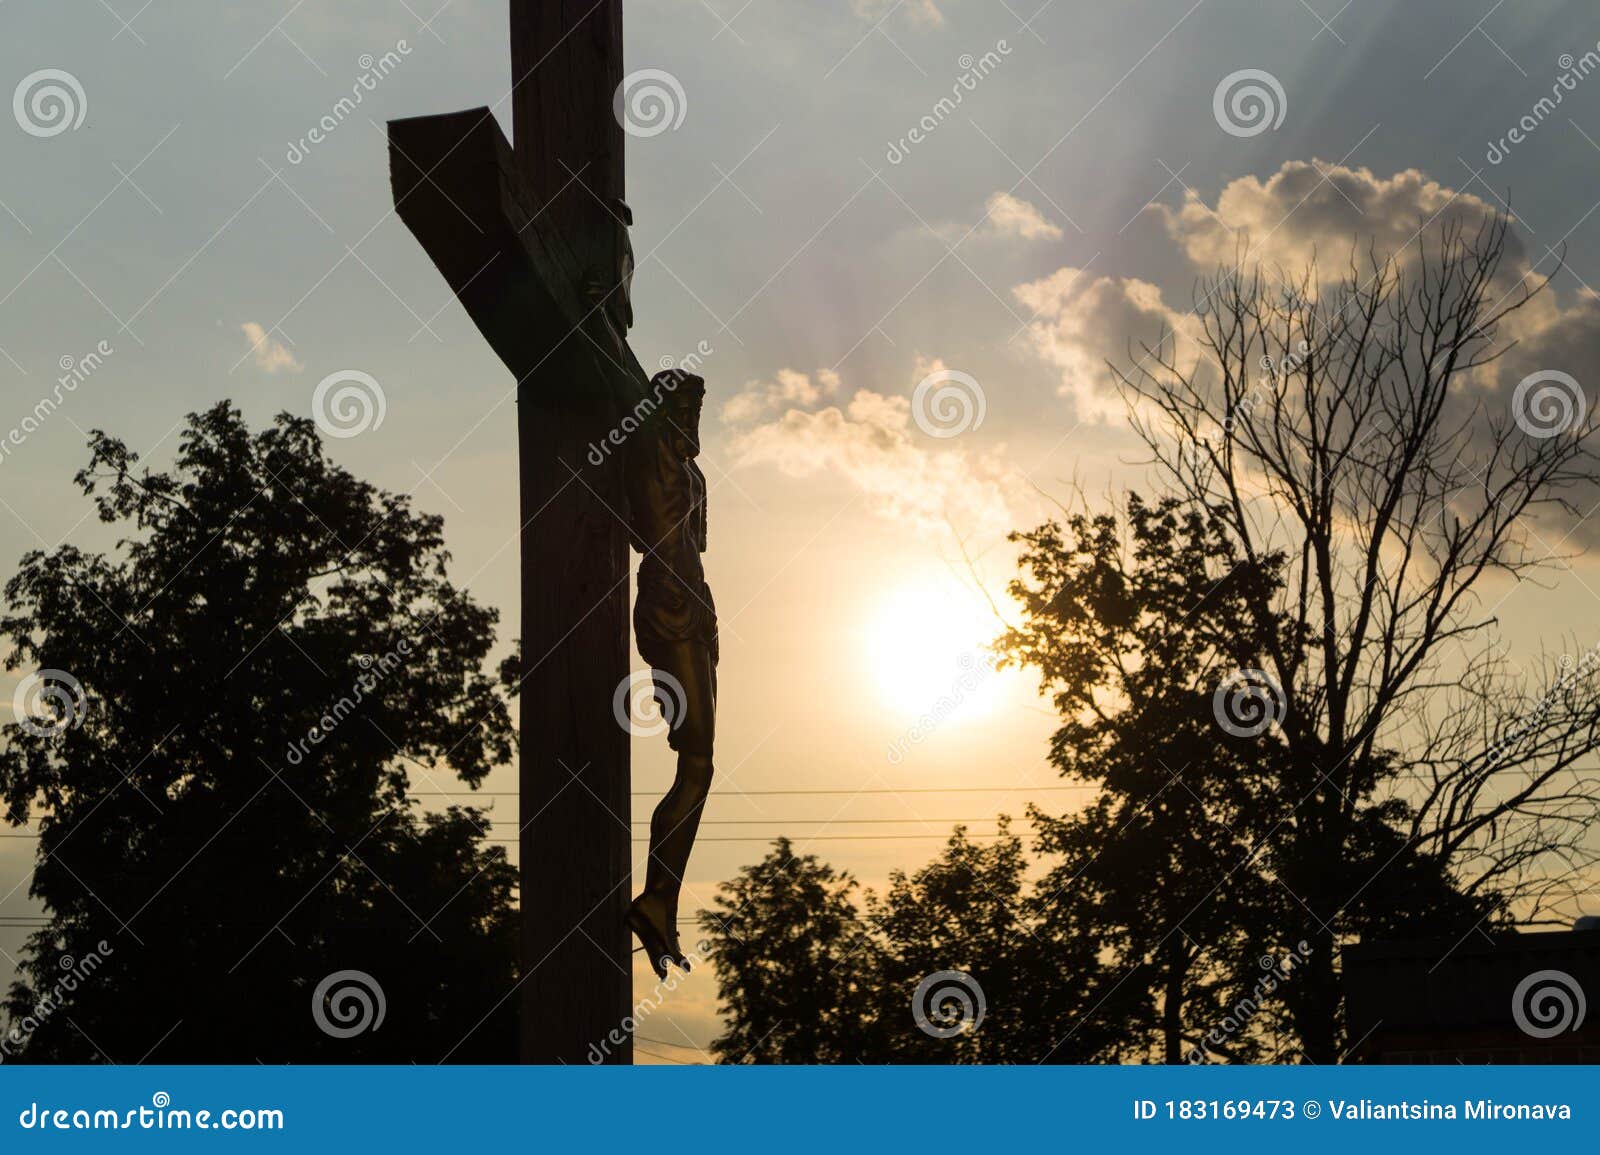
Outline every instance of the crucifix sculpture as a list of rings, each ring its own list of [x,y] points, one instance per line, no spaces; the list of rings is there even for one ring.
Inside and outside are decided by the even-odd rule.
[[[631,1039],[613,1040],[632,1010],[630,928],[639,936],[658,974],[670,960],[686,966],[676,935],[677,893],[710,782],[717,626],[698,557],[705,547],[705,484],[695,463],[702,380],[674,369],[648,380],[625,337],[632,322],[630,212],[624,200],[624,129],[613,109],[622,74],[622,0],[511,0],[513,148],[487,108],[394,121],[389,126],[391,174],[397,214],[417,237],[492,348],[517,378],[522,624],[520,703],[521,1051],[524,1062],[588,1062],[598,1042],[609,1062],[631,1062]],[[655,814],[645,892],[629,905],[631,858],[629,732],[612,705],[629,672],[628,584],[630,543],[644,554],[635,622],[679,758],[679,777]],[[595,453],[630,416],[644,421],[617,452]]]

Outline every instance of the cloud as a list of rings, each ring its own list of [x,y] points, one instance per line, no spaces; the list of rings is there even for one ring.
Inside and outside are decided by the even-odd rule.
[[[852,9],[859,18],[876,23],[888,18],[896,9],[903,11],[913,24],[931,27],[938,27],[944,25],[944,14],[933,0],[852,0]]]
[[[1297,272],[1316,260],[1323,280],[1336,280],[1347,273],[1352,250],[1364,255],[1369,245],[1402,260],[1413,259],[1419,234],[1425,240],[1444,224],[1460,225],[1470,237],[1498,208],[1476,196],[1446,187],[1413,167],[1381,179],[1369,170],[1313,161],[1288,161],[1264,181],[1251,174],[1224,185],[1212,207],[1195,190],[1188,190],[1179,208],[1158,205],[1146,210],[1163,223],[1167,233],[1193,265],[1207,273],[1219,265],[1233,266],[1241,260]],[[1519,240],[1509,254],[1515,263],[1523,259]]]
[[[953,526],[960,532],[1007,532],[1017,524],[1007,495],[1017,484],[1004,459],[1003,445],[979,455],[948,440],[935,440],[915,426],[909,397],[858,389],[846,404],[812,408],[824,395],[815,391],[811,400],[797,399],[778,415],[735,433],[730,449],[735,468],[773,467],[791,478],[831,477],[844,480],[860,492],[869,509],[881,516],[924,532]],[[758,411],[768,411],[772,387],[757,383],[752,394]],[[917,377],[942,367],[941,362],[918,360]],[[800,384],[804,374],[786,375],[796,393],[806,393]],[[744,413],[741,397],[727,408]]]
[[[1289,161],[1264,178],[1250,174],[1227,183],[1211,203],[1190,189],[1178,207],[1154,205],[1145,214],[1160,225],[1154,257],[1163,284],[1184,287],[1222,267],[1261,265],[1292,280],[1315,260],[1323,286],[1349,276],[1351,255],[1364,263],[1369,246],[1379,256],[1392,253],[1403,268],[1417,260],[1419,236],[1435,252],[1440,228],[1454,227],[1469,239],[1494,216],[1497,206],[1408,169],[1380,178],[1370,170],[1312,161]],[[1120,419],[1127,411],[1106,361],[1125,368],[1147,356],[1145,349],[1166,331],[1174,342],[1165,350],[1187,367],[1199,353],[1190,297],[1169,305],[1159,284],[1138,277],[1094,276],[1082,269],[1065,266],[1048,277],[1014,287],[1013,295],[1036,315],[1027,330],[1034,354],[1062,371],[1061,393],[1074,399],[1080,420]],[[1502,343],[1517,345],[1504,360],[1473,374],[1478,398],[1503,408],[1520,377],[1539,368],[1594,364],[1600,355],[1600,303],[1588,294],[1564,300],[1548,290],[1502,324]],[[1514,227],[1507,236],[1506,255],[1491,300],[1512,289],[1530,270],[1525,244]]]
[[[273,339],[262,326],[254,322],[245,322],[239,327],[252,345],[252,356],[257,366],[269,375],[284,372],[299,372],[303,370],[303,366],[285,345]]]
[[[736,425],[743,424],[788,405],[810,407],[825,397],[838,393],[842,380],[834,370],[819,369],[814,376],[786,368],[780,370],[772,382],[751,382],[744,391],[732,398],[723,407],[722,418],[726,423]]]
[[[1018,235],[1025,239],[1060,239],[1063,235],[1063,230],[1045,217],[1035,205],[1000,190],[993,194],[986,203],[989,224],[996,233]]]
[[[1417,261],[1419,237],[1435,253],[1440,228],[1455,228],[1469,240],[1502,209],[1497,205],[1435,181],[1413,167],[1381,178],[1370,170],[1313,162],[1289,161],[1264,180],[1249,175],[1224,185],[1212,207],[1191,190],[1179,209],[1155,209],[1170,239],[1197,272],[1208,272],[1219,263],[1231,265],[1247,252],[1250,261],[1283,268],[1291,276],[1315,258],[1323,284],[1347,277],[1352,246],[1363,259],[1369,245],[1378,255],[1393,254],[1403,268]],[[1497,345],[1505,355],[1470,375],[1480,401],[1505,413],[1516,385],[1529,373],[1553,368],[1582,377],[1586,368],[1600,362],[1600,300],[1589,290],[1564,295],[1552,284],[1500,323]],[[1488,301],[1503,306],[1519,298],[1522,287],[1538,285],[1553,269],[1553,263],[1534,269],[1521,233],[1514,225],[1506,234],[1505,253]],[[1600,389],[1591,388],[1591,405],[1600,401]]]
[[[1095,275],[1073,266],[1013,288],[1015,298],[1035,313],[1027,331],[1033,353],[1061,371],[1060,393],[1073,398],[1079,420],[1120,418],[1127,410],[1108,362],[1131,372],[1162,333],[1170,335],[1162,357],[1188,371],[1202,355],[1199,319],[1190,315],[1191,297],[1169,305],[1161,286],[1180,292],[1222,267],[1259,267],[1295,282],[1315,261],[1317,291],[1349,278],[1354,256],[1357,276],[1368,281],[1367,255],[1394,260],[1410,294],[1419,290],[1414,274],[1421,256],[1437,262],[1441,230],[1450,230],[1468,245],[1503,209],[1409,168],[1381,178],[1370,170],[1312,161],[1289,161],[1264,178],[1250,175],[1226,183],[1211,204],[1191,189],[1178,207],[1154,206],[1144,214],[1159,225],[1149,257],[1160,282],[1127,276]],[[1463,430],[1467,453],[1482,453],[1513,417],[1554,425],[1567,412],[1600,412],[1600,296],[1588,289],[1564,289],[1565,280],[1547,286],[1499,321],[1489,361],[1454,379],[1444,425]],[[1555,269],[1554,261],[1533,265],[1527,240],[1513,219],[1495,278],[1485,289],[1490,313],[1518,304],[1525,289],[1539,286]],[[1600,487],[1572,495],[1585,510],[1600,502]],[[1593,518],[1581,532],[1600,538],[1600,518]],[[1525,413],[1538,395],[1551,412]],[[1572,397],[1573,381],[1584,396]]]
[[[1045,362],[1061,369],[1060,394],[1073,398],[1079,421],[1105,421],[1124,417],[1126,410],[1106,361],[1142,358],[1163,332],[1170,336],[1165,353],[1188,359],[1196,352],[1188,336],[1192,321],[1166,304],[1157,285],[1134,278],[1090,275],[1086,270],[1066,266],[1045,278],[1015,287],[1012,294],[1035,315],[1027,328],[1033,351]]]

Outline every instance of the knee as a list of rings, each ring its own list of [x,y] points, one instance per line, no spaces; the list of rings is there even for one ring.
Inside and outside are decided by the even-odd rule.
[[[714,772],[712,756],[686,752],[679,757],[678,775],[680,782],[685,786],[702,794],[709,791]]]

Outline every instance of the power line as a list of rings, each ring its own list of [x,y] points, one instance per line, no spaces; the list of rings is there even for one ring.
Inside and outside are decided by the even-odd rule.
[[[842,819],[829,818],[741,819],[714,819],[702,820],[701,825],[729,825],[770,824],[787,825],[797,823],[821,823],[827,825],[850,824],[904,824],[915,823],[926,824],[949,823],[990,822],[999,821],[995,815],[976,817],[939,817],[864,818]],[[635,822],[649,822],[649,817],[635,820]]]
[[[930,832],[923,834],[877,834],[818,835],[804,834],[796,836],[794,840],[808,843],[818,841],[879,841],[913,839],[944,839],[951,836],[945,832]],[[781,832],[770,834],[743,836],[715,836],[697,839],[696,844],[728,842],[770,842],[781,836]],[[495,845],[518,845],[520,840],[509,838],[489,838],[481,840],[486,844]],[[990,839],[1000,838],[999,834],[977,834],[967,836],[969,840]],[[0,836],[5,837],[38,839],[40,835],[26,834]],[[635,837],[630,841],[643,845],[651,840],[647,837]]]
[[[921,839],[945,839],[951,836],[946,833],[932,832],[924,834],[846,835],[799,835],[791,840],[807,844],[818,841],[883,841]],[[717,836],[697,839],[696,844],[731,842],[758,842],[762,843],[776,841],[779,835]],[[518,839],[484,839],[483,843],[498,845],[517,845]],[[969,842],[1002,837],[996,834],[967,835]],[[636,844],[646,844],[650,839],[643,837],[634,837],[631,841]]]
[[[695,1051],[704,1054],[703,1048],[692,1044],[682,1044],[635,1033],[635,1039],[659,1046],[671,1048]]]
[[[815,795],[888,795],[934,793],[1004,793],[1100,790],[1100,786],[1092,784],[1066,784],[1062,785],[1034,785],[966,787],[848,788],[826,789],[817,788],[760,790],[712,790],[712,797],[741,797]],[[453,798],[518,797],[519,791],[409,791],[412,797],[449,797]],[[663,791],[631,791],[633,797],[658,798]]]
[[[1105,787],[1095,783],[1073,784],[933,787],[839,788],[809,788],[753,790],[713,789],[710,795],[715,798],[815,795],[898,795],[911,794],[1063,792],[1101,791]],[[464,791],[408,791],[410,797],[445,797],[466,799],[490,797],[519,797],[519,791]],[[1434,776],[1418,772],[1385,775],[1380,782],[1406,781],[1435,782]],[[661,790],[630,792],[633,797],[657,798],[662,794]],[[1449,775],[1439,781],[1450,782]],[[1578,768],[1574,767],[1567,772],[1578,772]]]
[[[705,1065],[703,1064],[691,1063],[651,1051],[636,1044],[634,1049],[638,1052],[666,1063],[674,1065]]]

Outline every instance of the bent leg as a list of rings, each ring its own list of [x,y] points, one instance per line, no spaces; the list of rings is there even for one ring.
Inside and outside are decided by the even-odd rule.
[[[676,779],[653,813],[651,824],[650,851],[643,892],[633,905],[632,918],[658,974],[665,974],[659,954],[663,953],[686,967],[678,942],[676,923],[680,891],[714,773],[712,750],[714,734],[715,674],[707,649],[692,642],[674,644],[656,656],[660,660],[657,696],[668,699],[673,680],[683,688],[683,702],[662,701],[664,711],[676,704],[679,713],[669,739],[678,756]],[[646,938],[646,930],[654,932],[655,943]],[[638,926],[641,919],[648,925],[643,930]]]

